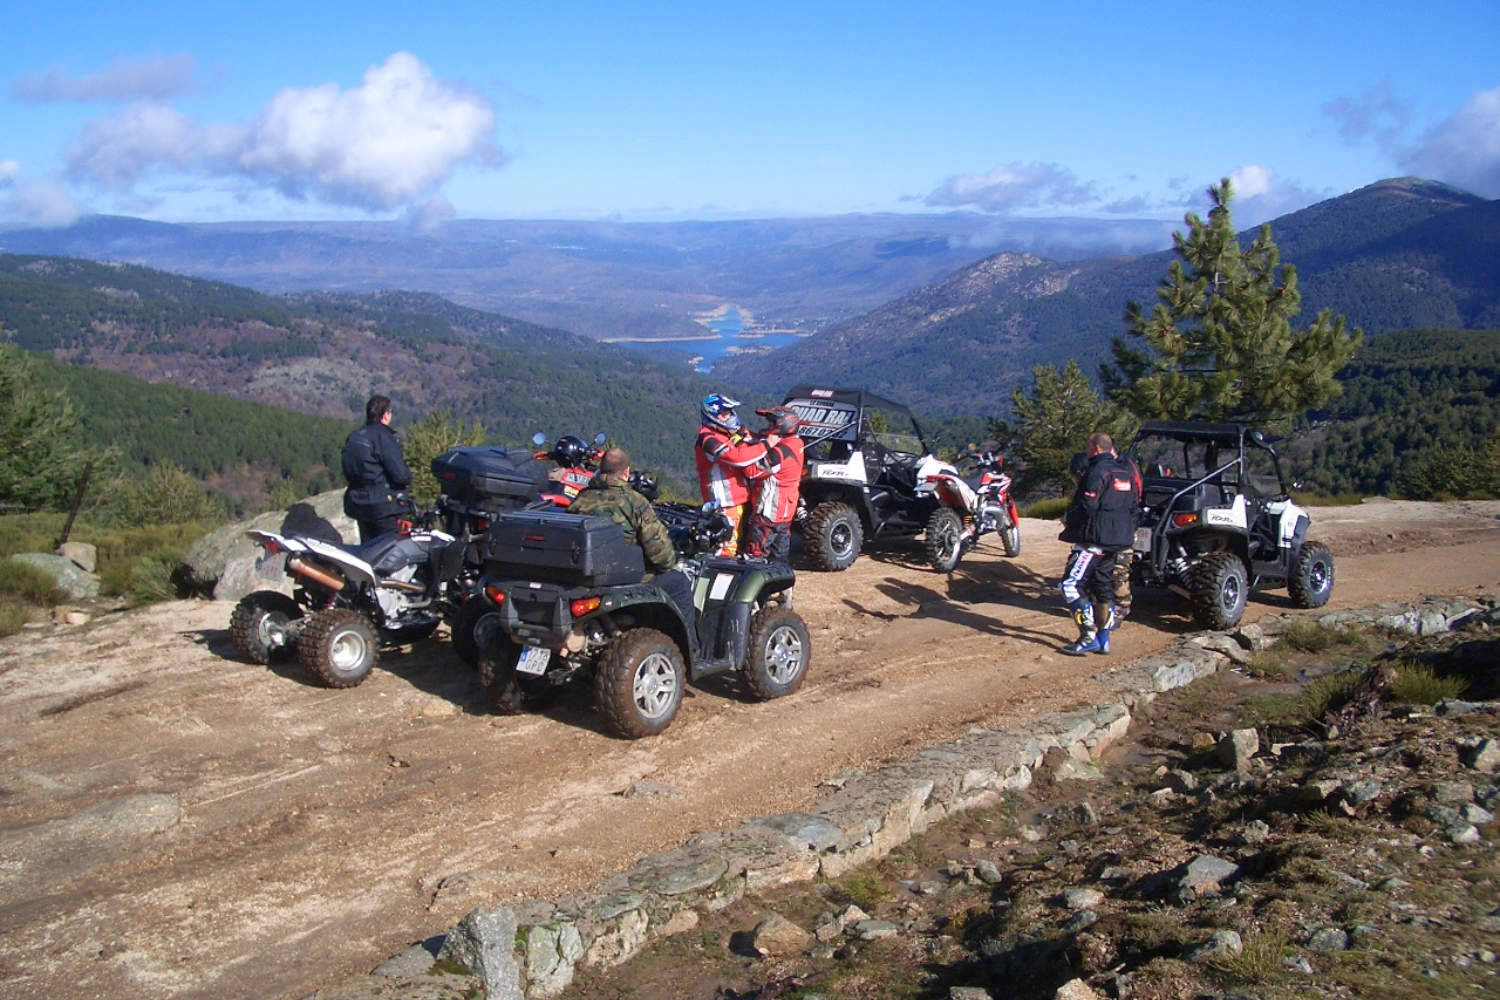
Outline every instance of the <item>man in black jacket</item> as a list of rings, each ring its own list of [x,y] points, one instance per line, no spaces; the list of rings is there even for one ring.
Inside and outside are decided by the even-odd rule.
[[[1117,457],[1111,437],[1105,432],[1094,432],[1088,439],[1083,465],[1060,539],[1074,545],[1059,587],[1080,629],[1079,638],[1061,649],[1066,654],[1108,653],[1110,633],[1119,619],[1113,606],[1115,553],[1131,550],[1139,511],[1141,484],[1132,464]]]
[[[396,495],[410,486],[412,475],[405,462],[401,442],[389,426],[392,418],[391,400],[383,395],[374,395],[366,403],[366,424],[350,434],[342,450],[341,463],[347,486],[344,501],[344,513],[358,522],[361,543],[396,530],[398,517],[406,506]]]

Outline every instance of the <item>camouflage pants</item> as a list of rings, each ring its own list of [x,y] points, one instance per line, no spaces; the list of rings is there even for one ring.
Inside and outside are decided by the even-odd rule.
[[[1112,579],[1113,587],[1113,600],[1117,616],[1121,619],[1127,617],[1130,611],[1132,599],[1131,580],[1131,570],[1134,559],[1134,551],[1126,550],[1115,554]]]

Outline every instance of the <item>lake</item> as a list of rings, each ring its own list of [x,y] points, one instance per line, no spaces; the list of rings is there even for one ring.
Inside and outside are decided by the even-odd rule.
[[[652,342],[619,341],[622,345],[646,352],[659,359],[699,359],[695,367],[699,372],[709,372],[715,362],[729,352],[732,347],[766,346],[781,347],[802,339],[798,335],[789,333],[773,333],[749,337],[738,336],[744,330],[742,317],[738,310],[731,308],[718,319],[707,321],[706,325],[718,335],[717,339]]]

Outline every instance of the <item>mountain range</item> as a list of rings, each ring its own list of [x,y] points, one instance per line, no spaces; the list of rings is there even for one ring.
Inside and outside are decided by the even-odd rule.
[[[768,393],[797,382],[835,380],[899,398],[920,411],[940,415],[1007,412],[1012,389],[1028,384],[1032,366],[1075,359],[1089,372],[1108,358],[1111,339],[1125,334],[1124,308],[1131,299],[1149,305],[1174,255],[1170,251],[1136,257],[1057,261],[1025,253],[1003,252],[964,267],[938,281],[802,341],[767,354],[732,356],[714,367],[717,378]],[[1305,321],[1328,307],[1370,335],[1419,327],[1466,329],[1500,328],[1500,204],[1432,181],[1409,178],[1383,181],[1274,220],[1270,225],[1284,261],[1297,266]]]
[[[18,229],[0,232],[0,252],[65,256],[129,263],[246,286],[268,293],[323,291],[363,293],[398,289],[434,293],[462,305],[602,339],[652,340],[699,337],[708,332],[698,319],[724,306],[738,306],[749,330],[779,329],[806,334],[855,316],[1001,249],[1026,250],[1063,261],[1168,247],[1170,228],[1159,221],[1060,219],[1002,220],[969,212],[713,222],[641,223],[453,220],[423,231],[401,223],[268,223],[170,224],[96,215],[61,229]]]

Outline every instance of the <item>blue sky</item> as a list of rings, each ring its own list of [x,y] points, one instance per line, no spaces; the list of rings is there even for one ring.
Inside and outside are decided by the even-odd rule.
[[[1179,219],[1219,176],[1233,176],[1240,192],[1235,221],[1250,224],[1387,177],[1416,174],[1500,198],[1500,3],[1490,0],[1214,3],[890,4],[768,0],[757,5],[456,2],[422,5],[371,2],[83,4],[77,0],[11,0],[4,19],[5,57],[0,64],[0,222],[63,225],[90,211],[170,221],[481,217],[664,220],[963,210],[1006,216],[1075,216]]]

